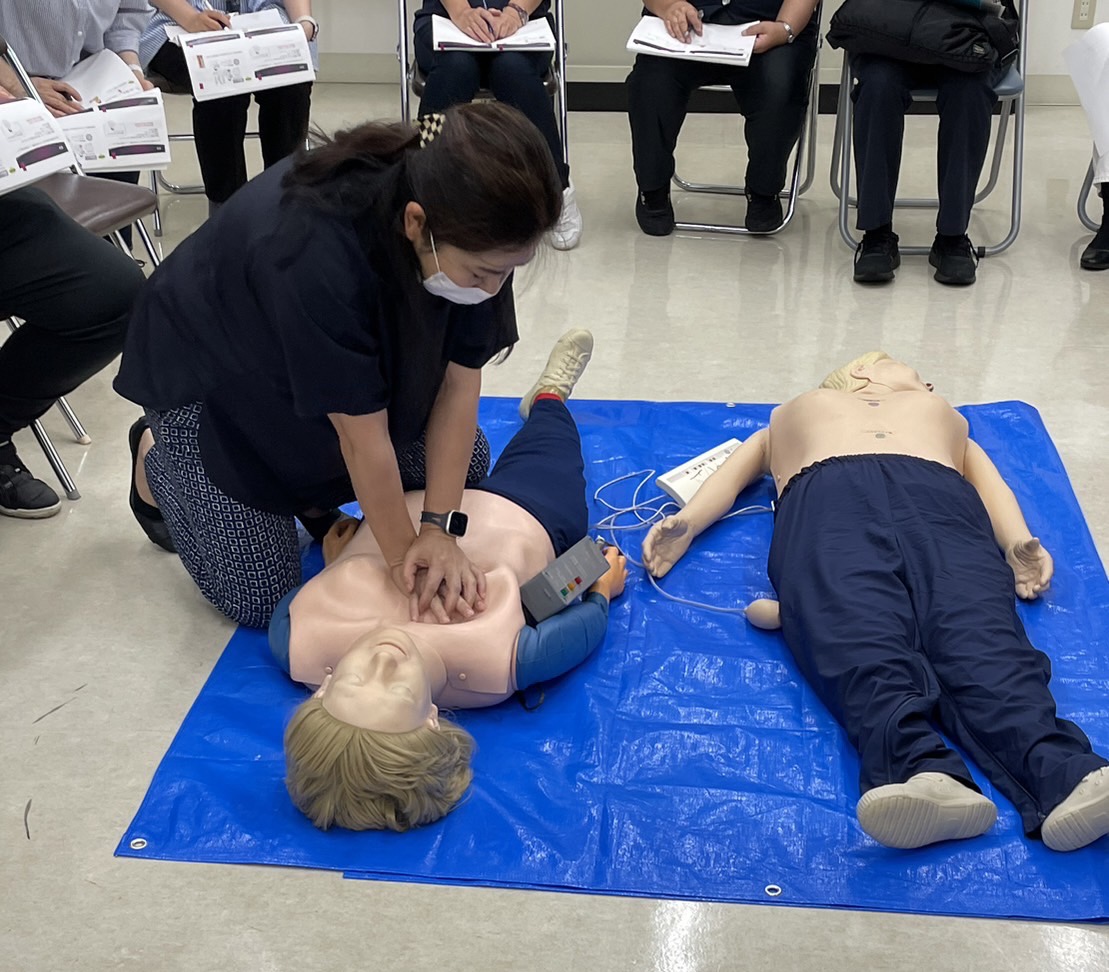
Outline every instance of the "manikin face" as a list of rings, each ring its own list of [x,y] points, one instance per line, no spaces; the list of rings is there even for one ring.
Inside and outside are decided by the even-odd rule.
[[[368,633],[356,642],[325,679],[315,696],[322,700],[324,709],[337,719],[360,728],[393,733],[409,732],[423,725],[438,728],[438,709],[432,702],[430,681],[415,643],[405,632],[395,628],[379,628]]]
[[[425,233],[426,223],[424,212],[417,202],[409,202],[405,211],[405,234],[415,248],[425,279],[441,271],[462,288],[478,288],[492,295],[497,294],[510,274],[531,261],[537,251],[535,246],[518,249],[497,249],[475,252],[437,241],[433,251],[429,235]]]
[[[891,358],[883,358],[859,370],[855,376],[867,379],[873,384],[888,388],[892,391],[933,391],[933,385],[922,381],[917,371],[907,364]]]

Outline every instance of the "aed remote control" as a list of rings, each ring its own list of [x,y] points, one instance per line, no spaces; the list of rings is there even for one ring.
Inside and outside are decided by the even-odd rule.
[[[609,563],[604,556],[602,543],[587,536],[574,545],[521,587],[521,598],[530,622],[536,624],[552,616],[562,610],[584,594],[609,568]]]

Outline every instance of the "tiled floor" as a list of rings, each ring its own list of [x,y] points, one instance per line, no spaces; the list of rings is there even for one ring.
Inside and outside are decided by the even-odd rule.
[[[84,495],[44,523],[0,520],[0,574],[5,610],[0,632],[0,672],[8,692],[0,714],[0,967],[13,972],[211,970],[401,969],[693,972],[766,968],[828,972],[895,969],[1102,972],[1109,967],[1109,933],[1105,928],[675,902],[340,880],[329,873],[116,860],[111,854],[167,745],[233,628],[203,603],[177,562],[145,542],[127,511],[125,431],[136,408],[114,396],[106,372],[71,396],[95,440],[87,448],[72,443],[56,413],[46,419]],[[506,364],[488,369],[486,391],[517,395],[530,384],[553,339],[570,324],[593,328],[598,346],[578,396],[773,401],[807,388],[832,366],[876,346],[903,357],[956,403],[1021,398],[1042,410],[1103,553],[1109,549],[1109,490],[1105,485],[1109,420],[1109,276],[1079,272],[1076,260],[1087,237],[1073,213],[1090,146],[1084,120],[1076,109],[1040,108],[1029,112],[1024,229],[1012,251],[982,263],[978,285],[957,291],[936,285],[923,258],[906,259],[893,286],[865,290],[851,283],[851,254],[838,239],[827,175],[832,119],[820,118],[818,179],[791,228],[777,239],[646,238],[634,227],[627,124],[621,116],[582,113],[571,118],[574,176],[585,221],[584,242],[572,253],[545,252],[518,287],[522,341]],[[682,170],[711,179],[732,175],[739,139],[734,118],[691,117],[682,144]],[[315,118],[324,128],[395,113],[396,89],[320,85],[315,96]],[[934,156],[931,120],[912,119],[904,186],[913,193],[928,191]],[[165,206],[167,250],[206,215],[202,197],[178,197]],[[971,227],[975,239],[1004,230],[1004,187]],[[682,199],[679,214],[741,213],[735,202]],[[927,214],[898,218],[902,237],[931,241]],[[49,473],[32,439],[20,438],[22,453],[45,478]],[[182,128],[187,124],[187,104],[175,98],[171,110]]]

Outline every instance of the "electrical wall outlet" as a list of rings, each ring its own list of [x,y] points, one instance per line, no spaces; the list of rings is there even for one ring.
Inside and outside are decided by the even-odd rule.
[[[1096,5],[1096,0],[1074,0],[1074,4],[1072,16],[1072,29],[1090,29],[1094,24],[1094,17]]]

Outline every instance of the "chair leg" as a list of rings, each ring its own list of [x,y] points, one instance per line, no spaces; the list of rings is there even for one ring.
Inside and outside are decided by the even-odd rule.
[[[151,239],[142,219],[140,218],[134,222],[134,228],[138,233],[151,260],[153,268],[157,268],[161,262],[155,245]]]
[[[31,428],[50,465],[62,486],[67,498],[74,501],[80,499],[80,492],[48,435],[40,422],[37,420],[32,423]]]
[[[1088,214],[1088,204],[1094,182],[1094,167],[1091,161],[1078,196],[1077,213],[1081,224],[1092,232],[1097,232],[1101,227],[1100,221],[1095,220]]]
[[[72,431],[76,442],[82,445],[87,445],[91,443],[91,439],[80,420],[69,404],[65,397],[61,397],[55,403],[69,425]]]
[[[162,236],[162,222],[160,212],[160,200],[158,200],[159,204],[153,213],[154,223],[154,235],[159,238]],[[159,195],[159,182],[157,170],[149,170],[149,176],[150,188],[157,198]]]

